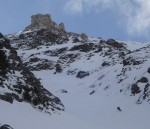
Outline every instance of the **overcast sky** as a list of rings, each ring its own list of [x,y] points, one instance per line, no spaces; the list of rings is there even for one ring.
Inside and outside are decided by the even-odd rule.
[[[96,36],[101,37],[106,39],[111,38],[123,40],[141,41],[142,42],[150,41],[150,0],[1,0],[0,9],[0,31],[5,34],[17,32],[23,30],[26,26],[30,24],[30,16],[34,14],[41,13],[47,13],[51,14],[53,20],[57,23],[64,22],[67,31],[70,31],[79,33],[83,32],[91,36]]]

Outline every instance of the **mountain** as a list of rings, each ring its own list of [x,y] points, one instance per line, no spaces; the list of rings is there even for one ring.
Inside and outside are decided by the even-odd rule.
[[[17,51],[10,45],[10,41],[7,39],[0,33],[0,100],[3,100],[8,102],[12,104],[16,101],[21,102],[25,102],[30,104],[35,108],[41,111],[51,114],[51,112],[56,112],[60,110],[64,110],[64,106],[63,105],[58,97],[56,97],[43,87],[40,82],[39,79],[36,78],[33,73],[29,71],[29,69],[24,66],[23,63],[20,58],[17,54]]]
[[[8,118],[0,119],[5,125],[5,123],[9,124],[16,129],[24,129],[28,128],[39,129],[43,128],[47,129],[51,128],[56,129],[108,129],[149,129],[148,121],[150,117],[149,111],[150,91],[150,64],[149,60],[150,56],[150,43],[135,43],[122,41],[111,39],[106,40],[99,38],[90,37],[83,33],[82,34],[78,34],[71,32],[67,32],[63,23],[57,25],[52,19],[50,15],[37,14],[31,17],[31,24],[22,31],[20,32],[8,35],[4,38],[1,34],[0,44],[4,45],[1,49],[1,64],[2,82],[0,99],[13,103],[11,107],[16,108],[13,113],[17,114],[15,120]],[[2,102],[0,110],[3,117],[6,115],[15,115],[11,112],[7,113],[10,108],[10,104]],[[57,112],[64,109],[65,106],[65,111],[58,114],[53,114],[50,116],[45,113],[37,112],[33,108],[39,109],[50,113]],[[35,108],[28,107],[27,103],[28,103]],[[39,101],[35,104],[35,100]],[[54,96],[55,94],[58,98]]]

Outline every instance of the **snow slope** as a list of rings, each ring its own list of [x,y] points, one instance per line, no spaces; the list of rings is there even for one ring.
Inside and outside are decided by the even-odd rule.
[[[96,129],[149,129],[150,111],[149,106],[146,102],[141,105],[136,105],[131,97],[122,95],[116,96],[118,95],[112,95],[106,97],[104,92],[99,92],[95,94],[91,95],[87,94],[89,90],[88,87],[83,86],[72,77],[55,75],[51,75],[51,72],[47,71],[41,71],[43,72],[38,72],[34,73],[39,77],[42,78],[42,82],[46,88],[56,94],[62,101],[65,106],[65,112],[58,114],[49,115],[34,109],[28,104],[22,103],[21,104],[16,102],[12,105],[8,103],[0,101],[0,116],[1,114],[0,121],[3,123],[8,123],[16,129],[25,129],[29,128],[38,129]],[[61,89],[65,88],[69,93],[61,93]],[[122,112],[117,111],[117,106],[121,106]],[[51,83],[52,87],[49,87]]]
[[[80,35],[72,33],[66,33],[62,35],[54,34],[57,38],[52,41],[50,34],[47,30],[40,34],[41,30],[35,30],[37,31],[23,32],[7,36],[11,41],[11,45],[17,50],[18,54],[22,59],[25,66],[29,68],[40,81],[42,85],[54,95],[58,96],[65,107],[65,111],[58,114],[53,113],[52,115],[47,114],[34,109],[26,103],[21,103],[16,102],[11,105],[0,100],[0,121],[3,123],[7,123],[16,129],[25,129],[29,128],[36,129],[149,129],[150,110],[149,106],[150,94],[150,68],[149,63],[150,48],[149,44],[145,44],[139,43],[139,44],[120,41],[116,41],[112,39],[106,41],[102,39],[89,37],[85,40],[81,39]],[[50,37],[47,42],[44,34],[49,35]],[[121,112],[117,110],[117,106],[121,108]]]

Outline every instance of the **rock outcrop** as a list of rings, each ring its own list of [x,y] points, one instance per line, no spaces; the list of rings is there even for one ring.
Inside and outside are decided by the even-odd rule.
[[[6,124],[5,124],[1,126],[0,125],[0,129],[13,129],[13,128]]]
[[[42,29],[45,28],[43,29],[54,30],[61,31],[65,31],[65,27],[63,23],[61,23],[58,25],[54,22],[52,20],[51,15],[47,14],[35,14],[37,15],[32,15],[31,18],[31,24],[30,25],[26,27],[24,31],[34,30],[38,29]]]
[[[64,23],[60,23],[59,25],[59,29],[63,31],[65,31],[65,27]]]
[[[43,87],[40,82],[34,75],[34,74],[27,69],[23,64],[15,49],[11,47],[10,42],[9,40],[5,38],[1,33],[0,35],[0,92],[0,100],[2,100],[12,103],[15,101],[21,102],[25,102],[29,103],[35,108],[39,109],[48,113],[52,112],[50,111],[64,110],[64,107],[59,98],[56,97]]]
[[[29,25],[29,26],[24,29],[26,30],[31,30],[43,28],[51,29],[52,25],[51,15],[47,14],[43,15],[44,14],[39,14],[31,16],[31,25]]]
[[[85,41],[89,40],[88,39],[88,37],[85,33],[81,33],[83,34],[80,34],[81,39]]]

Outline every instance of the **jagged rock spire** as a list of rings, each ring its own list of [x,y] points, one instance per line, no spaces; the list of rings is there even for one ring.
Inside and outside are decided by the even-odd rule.
[[[61,23],[58,25],[54,22],[53,22],[50,14],[35,14],[37,15],[32,15],[31,18],[31,24],[25,28],[25,31],[31,30],[44,28],[49,29],[57,29],[63,31],[65,31],[65,28],[63,23]]]
[[[31,30],[43,28],[47,28],[50,29],[52,25],[51,15],[47,14],[43,15],[45,14],[38,14],[36,15],[32,15],[31,18],[31,24],[25,28],[25,32],[27,30]]]
[[[43,15],[44,14],[39,14],[31,16],[31,26],[37,28],[35,27],[39,28],[46,27],[46,28],[50,28],[52,24],[51,15],[47,14]]]
[[[63,31],[65,31],[65,27],[64,23],[60,23],[59,25],[59,29]]]

